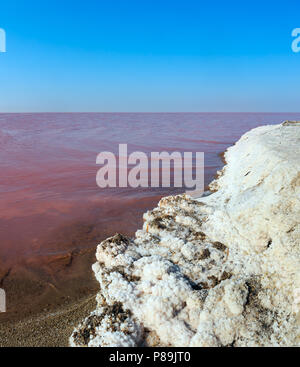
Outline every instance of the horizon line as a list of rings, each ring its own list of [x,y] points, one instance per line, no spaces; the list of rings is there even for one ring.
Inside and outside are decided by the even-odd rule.
[[[156,111],[152,112],[148,111],[32,111],[4,112],[0,111],[0,114],[58,114],[101,114],[99,113],[108,114],[114,114],[112,113],[121,114],[137,114],[141,113],[148,114],[178,114],[183,113],[197,114],[201,113],[206,114],[245,114],[243,113],[252,114],[285,114],[283,113],[291,114],[295,114],[300,113],[300,111],[272,111],[274,112],[268,111],[230,111]]]

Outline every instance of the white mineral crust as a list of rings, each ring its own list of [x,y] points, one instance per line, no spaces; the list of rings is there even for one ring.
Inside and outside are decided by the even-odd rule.
[[[71,346],[296,346],[300,346],[300,332],[298,298],[300,286],[300,122],[286,122],[280,125],[265,126],[249,131],[224,154],[227,164],[210,186],[212,194],[195,200],[183,195],[163,198],[157,208],[144,214],[144,225],[133,240],[118,234],[104,241],[98,245],[93,271],[100,285],[97,309],[75,329],[70,339]]]

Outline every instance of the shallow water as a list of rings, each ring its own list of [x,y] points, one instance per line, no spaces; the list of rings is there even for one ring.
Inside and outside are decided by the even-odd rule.
[[[236,141],[243,133],[259,125],[279,123],[286,119],[300,119],[300,114],[202,113],[57,113],[30,114],[0,114],[0,167],[1,171],[0,188],[0,262],[15,262],[25,257],[63,253],[71,250],[93,246],[100,240],[117,232],[132,235],[142,224],[142,213],[155,206],[161,196],[181,192],[181,189],[167,188],[146,188],[132,189],[122,188],[100,189],[96,184],[96,174],[99,168],[96,164],[96,155],[103,151],[110,151],[117,154],[119,143],[127,143],[129,151],[141,151],[148,154],[152,151],[205,152],[205,184],[209,183],[218,169],[223,165],[219,154]]]

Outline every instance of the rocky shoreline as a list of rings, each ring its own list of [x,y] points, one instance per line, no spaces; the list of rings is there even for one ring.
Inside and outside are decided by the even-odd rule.
[[[226,165],[210,185],[211,195],[194,200],[184,195],[163,198],[157,207],[144,215],[144,228],[136,232],[135,238],[131,239],[118,234],[104,241],[98,245],[93,271],[100,285],[96,309],[73,332],[69,343],[73,346],[291,346],[300,346],[299,309],[295,295],[300,286],[300,123],[287,121],[280,125],[262,126],[247,133],[225,153]]]

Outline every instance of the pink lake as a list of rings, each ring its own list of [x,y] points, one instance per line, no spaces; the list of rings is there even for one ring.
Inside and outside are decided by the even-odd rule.
[[[110,151],[117,154],[119,144],[127,143],[130,151],[141,151],[149,154],[153,151],[205,152],[205,183],[208,184],[223,164],[219,155],[222,152],[248,130],[261,125],[279,123],[287,119],[300,120],[300,114],[292,113],[277,114],[257,113],[86,113],[46,113],[26,114],[0,114],[0,167],[1,171],[0,186],[0,261],[13,263],[27,257],[62,253],[75,249],[88,247],[117,232],[131,235],[142,226],[142,213],[156,205],[161,196],[178,193],[185,190],[170,188],[114,188],[100,189],[96,184],[96,174],[99,168],[96,164],[96,155],[103,151]]]

